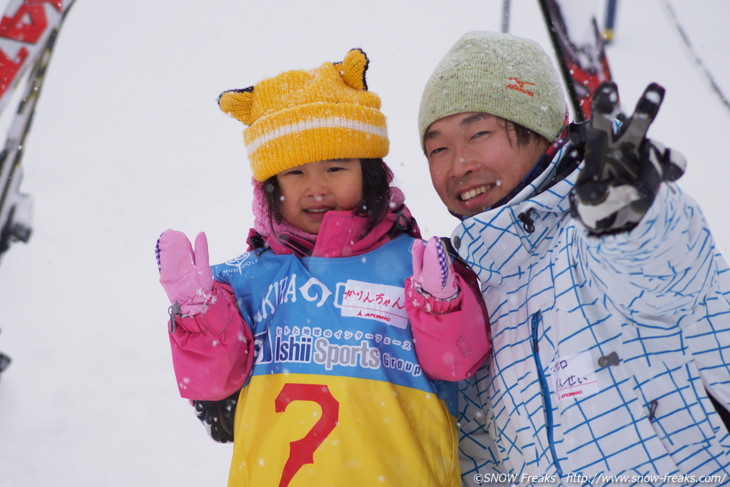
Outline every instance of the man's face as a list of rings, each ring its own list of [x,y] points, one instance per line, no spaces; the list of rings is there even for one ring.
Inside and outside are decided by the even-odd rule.
[[[485,113],[467,112],[446,117],[438,120],[429,127],[425,135],[425,149],[433,185],[444,204],[451,212],[461,216],[471,216],[481,212],[498,202],[520,183],[547,148],[547,141],[534,139],[527,145],[518,145],[513,131],[508,131],[505,122],[494,116]]]

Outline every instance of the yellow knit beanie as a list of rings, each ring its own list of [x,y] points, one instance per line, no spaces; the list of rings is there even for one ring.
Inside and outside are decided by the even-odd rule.
[[[385,117],[380,111],[380,98],[374,93],[367,91],[365,76],[369,60],[361,49],[353,49],[348,52],[342,62],[334,63],[327,62],[312,70],[292,70],[262,81],[249,88],[226,91],[219,96],[218,102],[220,109],[248,126],[242,131],[254,179],[262,181],[283,171],[306,163],[334,159],[379,158],[387,156],[389,145]]]

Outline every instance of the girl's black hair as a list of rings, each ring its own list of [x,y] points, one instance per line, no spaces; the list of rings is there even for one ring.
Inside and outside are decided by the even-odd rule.
[[[375,159],[359,159],[362,171],[363,186],[362,191],[363,195],[354,212],[358,216],[367,217],[367,225],[362,237],[372,230],[385,216],[389,210],[390,196],[390,184],[394,174],[381,158]],[[272,229],[274,221],[280,223],[282,219],[281,212],[281,191],[275,175],[264,182],[263,186],[268,208],[269,221]]]

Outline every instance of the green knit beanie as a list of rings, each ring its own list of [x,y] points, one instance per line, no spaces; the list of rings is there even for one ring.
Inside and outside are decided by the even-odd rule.
[[[534,41],[503,33],[475,31],[466,34],[455,44],[436,67],[425,87],[421,100],[418,123],[422,148],[426,131],[431,124],[444,117],[465,112],[482,112],[501,117],[533,131],[551,141],[558,135],[565,121],[567,107],[560,79],[545,51]]]

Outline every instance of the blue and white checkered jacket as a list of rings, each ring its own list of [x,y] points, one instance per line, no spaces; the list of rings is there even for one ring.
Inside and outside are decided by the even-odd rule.
[[[463,477],[467,485],[505,482],[521,486],[570,485],[601,485],[622,480],[639,485],[687,485],[730,484],[730,437],[706,392],[730,409],[730,274],[697,204],[674,184],[663,184],[650,211],[632,232],[594,238],[570,215],[569,194],[579,170],[545,190],[541,189],[568,148],[562,148],[543,175],[504,206],[464,219],[452,235],[452,244],[482,280],[483,295],[490,316],[494,354],[473,378],[462,384],[460,442]]]

